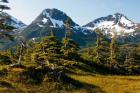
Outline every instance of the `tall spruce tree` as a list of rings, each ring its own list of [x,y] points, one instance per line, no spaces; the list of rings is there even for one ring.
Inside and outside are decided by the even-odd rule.
[[[112,30],[113,33],[110,45],[110,64],[109,62],[110,67],[114,67],[117,66],[117,62],[118,64],[117,59],[117,50],[116,39],[116,35],[114,30]]]
[[[96,62],[102,64],[106,64],[106,63],[108,59],[108,52],[109,48],[108,47],[109,43],[105,38],[102,33],[100,29],[96,29],[95,31],[97,36],[96,42],[96,46],[94,50],[95,50],[96,56]]]
[[[110,44],[110,65],[113,65],[114,64],[116,55],[115,54],[115,47],[116,49],[115,42],[115,36],[113,36],[113,37]]]
[[[72,34],[71,27],[71,19],[68,17],[65,24],[65,29],[66,29],[64,38],[62,39],[62,43],[61,52],[63,53],[63,57],[71,59],[75,59],[77,56],[77,54],[78,44],[73,41],[73,40],[69,38]]]
[[[101,34],[99,29],[97,29],[95,30],[97,35],[96,48],[96,57],[97,63],[100,63],[100,36]]]
[[[66,28],[65,35],[65,39],[67,39],[70,35],[71,37],[72,32],[71,31],[71,21],[70,17],[68,17],[65,23],[65,30]]]
[[[72,34],[71,29],[71,19],[68,17],[65,23],[65,35],[62,41],[64,45],[64,48],[67,48],[67,45],[69,40],[69,36]]]

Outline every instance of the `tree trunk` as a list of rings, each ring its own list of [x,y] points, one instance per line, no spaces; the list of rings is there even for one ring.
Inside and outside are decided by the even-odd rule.
[[[21,61],[23,49],[22,43],[20,46],[20,52],[18,62],[18,64],[21,64]]]

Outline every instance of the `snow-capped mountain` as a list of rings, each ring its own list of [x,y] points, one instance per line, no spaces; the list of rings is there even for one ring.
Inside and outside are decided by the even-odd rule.
[[[66,19],[67,21],[68,16],[63,12],[57,9],[45,9],[36,19],[36,20],[32,22],[35,23],[40,27],[44,27],[42,26],[48,24],[52,27],[59,28],[61,27],[64,27],[65,23]],[[71,26],[78,26],[78,24],[77,24],[71,20]]]
[[[20,21],[14,17],[5,12],[1,12],[3,13],[0,13],[0,19],[2,19],[6,17],[6,24],[10,26],[12,26],[16,29],[20,29],[26,26],[22,21]]]
[[[43,10],[43,12],[34,20],[29,27],[29,29],[31,25],[32,26],[35,25],[37,29],[37,27],[38,27],[42,29],[46,27],[47,26],[53,28],[59,28],[64,29],[66,21],[68,18],[69,17],[71,22],[70,21],[71,25],[70,23],[72,31],[75,32],[81,31],[85,34],[89,34],[91,32],[87,31],[88,30],[84,28],[75,23],[69,16],[67,16],[67,14],[57,9],[53,8],[54,9],[47,9]]]
[[[94,29],[98,28],[102,30],[104,34],[108,34],[115,35],[113,34],[121,36],[131,35],[134,35],[135,29],[137,28],[137,24],[127,18],[127,17],[120,13],[117,13],[113,15],[107,15],[109,16],[99,18],[83,26],[87,28],[87,29],[96,30]]]
[[[95,37],[95,32],[93,32],[85,28],[80,26],[73,21],[67,14],[57,9],[47,9],[43,10],[41,14],[26,28],[21,32],[21,36],[26,37],[24,38],[29,39],[45,36],[51,35],[50,34],[51,29],[50,31],[51,28],[59,39],[62,39],[65,35],[66,27],[65,29],[66,21],[69,17],[70,19],[70,24],[71,30],[73,34],[72,34],[71,38],[78,42],[82,43],[84,42],[85,44],[86,40],[84,39],[90,39],[90,41],[92,37]]]

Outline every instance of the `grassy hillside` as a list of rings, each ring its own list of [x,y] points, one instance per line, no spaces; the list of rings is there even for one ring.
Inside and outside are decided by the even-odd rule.
[[[101,70],[96,67],[92,67],[92,66],[83,62],[79,63],[73,62],[73,66],[68,66],[68,64],[64,67],[66,67],[64,71],[65,72],[64,76],[63,73],[59,80],[55,77],[57,76],[51,76],[51,78],[48,74],[46,75],[42,75],[42,73],[44,71],[37,67],[38,68],[29,67],[31,66],[26,66],[26,68],[10,68],[9,69],[10,65],[2,65],[0,71],[0,93],[18,93],[16,92],[23,93],[140,93],[140,76],[114,76],[109,74],[103,73],[105,72]],[[26,71],[26,75],[25,73]]]

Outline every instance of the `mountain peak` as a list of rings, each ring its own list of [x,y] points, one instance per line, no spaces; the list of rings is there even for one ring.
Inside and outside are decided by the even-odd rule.
[[[48,9],[44,9],[43,12],[47,12],[45,11],[49,12],[53,12],[51,11],[56,12],[62,12],[62,11],[55,8],[46,8]]]
[[[97,28],[101,29],[105,31],[105,33],[109,34],[113,33],[110,31],[114,30],[115,32],[115,34],[120,35],[133,34],[134,30],[135,32],[136,24],[134,22],[129,19],[123,14],[119,13],[114,13],[116,14],[105,16],[107,17],[101,17],[91,22],[84,26],[85,27],[89,29],[95,30]]]
[[[124,16],[124,14],[122,13],[116,12],[118,13],[113,14],[115,15],[119,15]]]
[[[67,15],[63,12],[55,8],[51,8],[53,9],[47,9],[43,10],[42,14],[43,14],[44,17],[51,17],[52,19],[59,20],[63,20],[64,18],[62,17],[67,17]]]
[[[67,19],[71,19],[69,20],[70,24],[70,28],[72,33],[71,37],[73,37],[71,38],[78,42],[81,42],[81,44],[87,43],[83,40],[86,39],[88,39],[90,37],[94,37],[97,35],[93,32],[92,32],[89,30],[80,26],[73,21],[67,14],[57,9],[53,8],[54,9],[47,9],[43,10],[37,18],[26,28],[20,34],[29,39],[32,38],[40,37],[43,36],[47,36],[49,35],[51,30],[50,30],[51,28],[54,32],[56,36],[58,36],[59,39],[63,39],[61,38],[65,37],[66,27],[65,29],[66,21]],[[81,37],[83,38],[78,38]],[[91,40],[90,38],[89,40]],[[87,37],[88,35],[88,38]]]
[[[47,17],[50,16],[53,18],[58,19],[62,19],[62,18],[64,15],[67,16],[65,13],[55,8],[51,8],[53,9],[47,9],[43,10],[42,14]],[[56,15],[60,14],[59,15],[59,16]],[[57,16],[57,17],[56,18],[56,16]]]
[[[43,10],[41,14],[38,16],[34,22],[35,23],[39,24],[38,25],[38,26],[43,27],[45,25],[49,25],[49,26],[57,28],[58,27],[64,27],[66,21],[68,17],[71,18],[68,16],[67,15],[67,14],[55,8],[51,8],[53,9],[47,9]],[[71,19],[70,18],[71,22],[71,26],[79,26]]]

